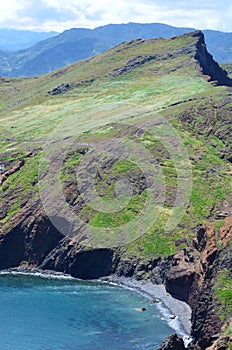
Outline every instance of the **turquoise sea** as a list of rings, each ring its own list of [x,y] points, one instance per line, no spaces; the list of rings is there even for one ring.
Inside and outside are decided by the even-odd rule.
[[[85,282],[69,279],[44,278],[25,275],[0,275],[0,349],[7,350],[98,350],[157,349],[167,335],[174,332],[163,319],[155,304],[146,297],[132,290],[126,289],[120,286],[103,283]],[[134,309],[144,307],[147,311],[139,312]]]

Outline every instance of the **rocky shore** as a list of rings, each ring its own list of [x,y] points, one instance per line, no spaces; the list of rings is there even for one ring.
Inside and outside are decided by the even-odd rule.
[[[169,315],[178,316],[173,319],[169,319],[170,322],[182,324],[183,336],[190,334],[193,339],[192,343],[188,345],[188,349],[195,350],[204,350],[214,346],[214,350],[222,349],[216,344],[222,339],[228,348],[230,340],[223,332],[224,323],[220,317],[220,303],[216,300],[214,290],[218,272],[224,269],[231,271],[232,261],[230,241],[232,236],[232,216],[225,218],[224,223],[220,228],[221,245],[217,243],[218,238],[214,229],[214,222],[207,225],[198,227],[196,238],[189,247],[180,250],[174,255],[163,258],[152,258],[145,261],[138,257],[130,256],[121,250],[103,249],[88,249],[79,247],[68,240],[57,237],[57,242],[53,241],[54,248],[42,259],[37,246],[30,239],[30,245],[25,245],[27,238],[19,234],[19,227],[15,227],[0,243],[0,263],[1,270],[29,273],[48,274],[84,279],[101,279],[123,284],[127,287],[134,288],[154,298],[162,300],[157,306],[164,304],[169,311]],[[20,246],[24,246],[24,256],[13,256],[18,261],[11,261],[12,244],[16,236]],[[183,309],[177,308],[181,305],[185,305]],[[43,245],[46,249],[46,238]],[[21,266],[17,268],[10,269],[14,266]],[[24,236],[28,235],[24,229]]]
[[[95,280],[97,282],[115,284],[142,294],[148,298],[154,303],[161,314],[170,327],[179,335],[174,338],[171,335],[171,342],[175,339],[183,339],[183,349],[190,343],[192,339],[190,335],[191,331],[191,309],[188,304],[173,297],[167,292],[164,285],[152,284],[154,283],[144,280],[137,280],[133,278],[128,278],[123,276],[111,275],[110,276],[99,278]],[[0,275],[11,274],[17,274],[29,275],[46,278],[70,279],[71,280],[75,279],[71,275],[49,270],[44,270],[37,268],[19,267],[17,268],[13,268],[0,271]],[[168,344],[166,340],[164,344]],[[141,307],[141,311],[144,311]]]
[[[145,295],[152,301],[156,304],[158,309],[161,313],[171,328],[173,328],[178,335],[182,337],[186,346],[192,341],[190,334],[191,332],[191,310],[190,306],[186,303],[177,299],[172,297],[170,293],[167,292],[165,286],[162,284],[153,284],[152,282],[144,280],[138,280],[131,278],[121,277],[113,275],[99,280],[106,281],[111,283],[115,283],[136,291]]]

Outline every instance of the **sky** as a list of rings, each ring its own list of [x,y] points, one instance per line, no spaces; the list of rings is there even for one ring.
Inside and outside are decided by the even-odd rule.
[[[9,28],[40,31],[56,31],[61,32],[67,29],[84,27],[85,28],[93,28],[107,24],[114,23],[126,23],[130,22],[147,23],[164,23],[175,26],[196,28],[197,29],[211,29],[232,32],[232,0],[226,0],[151,0],[49,0],[0,0],[0,28]]]

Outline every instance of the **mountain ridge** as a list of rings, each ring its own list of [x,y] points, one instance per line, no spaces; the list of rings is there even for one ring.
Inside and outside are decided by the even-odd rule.
[[[127,24],[111,24],[93,29],[79,28],[73,28],[46,40],[35,44],[33,47],[16,52],[0,52],[0,75],[5,76],[34,76],[44,74],[71,63],[100,53],[124,41],[130,40],[138,38],[150,39],[154,37],[171,37],[196,30],[192,28],[180,28],[162,24],[149,24],[129,23]],[[232,37],[232,33],[224,33],[215,31],[205,30],[206,41],[210,52],[214,55],[216,61],[223,62],[225,61],[223,57],[225,51],[229,61],[232,61],[232,54],[228,48]]]
[[[27,30],[4,29],[0,29],[0,50],[3,51],[14,51],[26,49],[35,44],[39,41],[41,41],[53,36],[58,35],[58,33],[53,31],[47,32],[38,32]]]

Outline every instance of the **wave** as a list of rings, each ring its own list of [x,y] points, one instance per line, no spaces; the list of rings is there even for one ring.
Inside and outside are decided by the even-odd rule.
[[[23,269],[23,271],[19,269],[9,269],[7,270],[0,271],[0,276],[6,275],[13,276],[11,275],[20,276],[28,276],[46,279],[69,281],[84,282],[92,284],[93,286],[97,284],[107,285],[116,287],[120,287],[137,293],[151,300],[155,298],[159,298],[159,302],[154,304],[159,313],[162,320],[179,335],[183,338],[186,347],[190,343],[192,339],[189,334],[184,327],[184,323],[181,319],[183,315],[178,315],[178,308],[176,308],[175,313],[170,308],[167,302],[168,297],[172,299],[173,305],[181,302],[170,296],[166,291],[162,291],[161,295],[152,289],[154,289],[158,287],[155,285],[150,286],[149,283],[144,283],[128,278],[111,276],[107,278],[98,279],[94,280],[84,280],[78,279],[67,274],[58,273],[51,271],[42,271],[30,269]],[[170,316],[175,314],[175,318],[173,320]],[[76,292],[74,290],[74,295]]]

